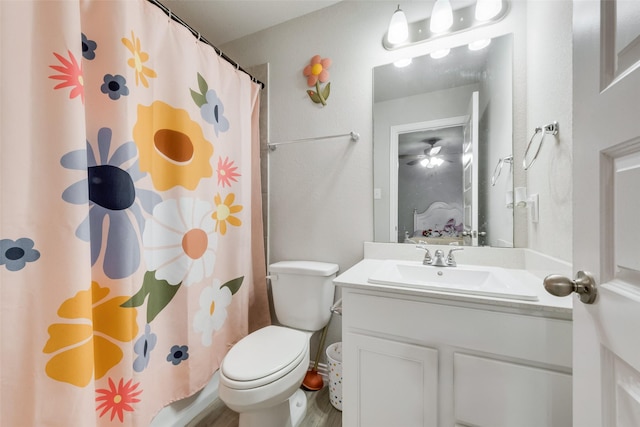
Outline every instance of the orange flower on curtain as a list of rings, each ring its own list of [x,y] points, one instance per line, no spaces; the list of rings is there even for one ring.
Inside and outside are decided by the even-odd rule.
[[[135,70],[136,86],[141,82],[144,87],[149,87],[147,77],[152,78],[157,77],[157,73],[152,69],[143,65],[144,63],[148,61],[149,57],[148,53],[142,51],[141,46],[140,39],[136,37],[133,31],[131,33],[131,39],[122,38],[122,42],[129,51],[133,54],[133,58],[130,58],[127,62],[128,65]]]
[[[110,290],[93,281],[90,289],[78,292],[75,296],[63,302],[58,310],[58,315],[63,319],[67,319],[66,323],[53,323],[48,330],[50,337],[42,351],[53,355],[46,364],[45,370],[48,376],[56,380],[69,383],[79,387],[86,387],[94,377],[98,379],[102,377],[123,358],[123,352],[119,344],[132,341],[138,333],[138,327],[136,322],[137,312],[136,308],[125,308],[120,306],[130,297],[123,295],[106,300]]]
[[[133,129],[134,141],[138,147],[140,154],[140,170],[150,174],[155,188],[162,191],[178,186],[182,186],[193,191],[198,185],[201,179],[210,177],[214,174],[209,160],[215,151],[213,145],[205,139],[202,129],[198,123],[191,118],[186,110],[175,108],[161,101],[155,101],[150,106],[138,105],[138,119]]]
[[[241,205],[233,205],[236,196],[232,193],[228,194],[223,202],[219,193],[214,197],[214,201],[216,205],[216,209],[212,216],[212,217],[216,222],[216,231],[219,231],[221,235],[225,235],[227,231],[227,224],[234,226],[241,226],[241,220],[231,214],[240,212],[243,208]]]
[[[328,69],[331,65],[332,62],[330,58],[321,58],[320,55],[315,55],[310,61],[309,65],[306,66],[303,71],[303,75],[307,78],[307,85],[311,87],[315,87],[315,91],[311,90],[307,90],[307,94],[314,103],[319,103],[325,106],[330,93],[330,82],[327,82],[329,77]],[[320,83],[328,83],[321,90]]]

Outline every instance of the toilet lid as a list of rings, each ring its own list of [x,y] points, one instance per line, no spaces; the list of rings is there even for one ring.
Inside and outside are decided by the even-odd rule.
[[[268,326],[250,334],[239,341],[228,353],[224,359],[221,368],[222,374],[238,387],[242,387],[242,382],[252,382],[246,387],[255,387],[266,384],[280,378],[289,372],[299,364],[306,353],[309,339],[307,334],[293,329],[277,326]]]

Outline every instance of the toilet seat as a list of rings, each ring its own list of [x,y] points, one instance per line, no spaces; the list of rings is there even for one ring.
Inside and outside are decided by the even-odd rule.
[[[273,382],[285,376],[303,362],[308,351],[309,337],[304,332],[289,328],[277,326],[268,326],[250,334],[239,341],[228,353],[224,359],[221,368],[221,379],[229,388],[243,390],[259,387]]]

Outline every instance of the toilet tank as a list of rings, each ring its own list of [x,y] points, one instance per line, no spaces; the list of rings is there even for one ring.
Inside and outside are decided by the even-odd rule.
[[[310,261],[282,261],[270,265],[271,286],[276,317],[279,323],[292,328],[310,331],[316,331],[322,329],[328,322],[331,314],[330,309],[333,303],[335,288],[333,281],[338,270],[338,264]]]

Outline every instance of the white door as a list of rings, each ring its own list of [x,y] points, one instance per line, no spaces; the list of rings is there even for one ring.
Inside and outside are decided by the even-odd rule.
[[[476,90],[471,96],[464,126],[463,157],[463,211],[464,231],[469,234],[465,239],[465,243],[474,246],[478,246],[478,234],[480,231],[478,228],[478,163],[479,117],[479,94]]]
[[[573,254],[574,270],[586,270],[593,273],[598,284],[598,297],[592,305],[584,305],[574,296],[573,427],[640,427],[640,125],[640,0],[574,0],[573,100],[574,117],[573,166],[574,204]]]

